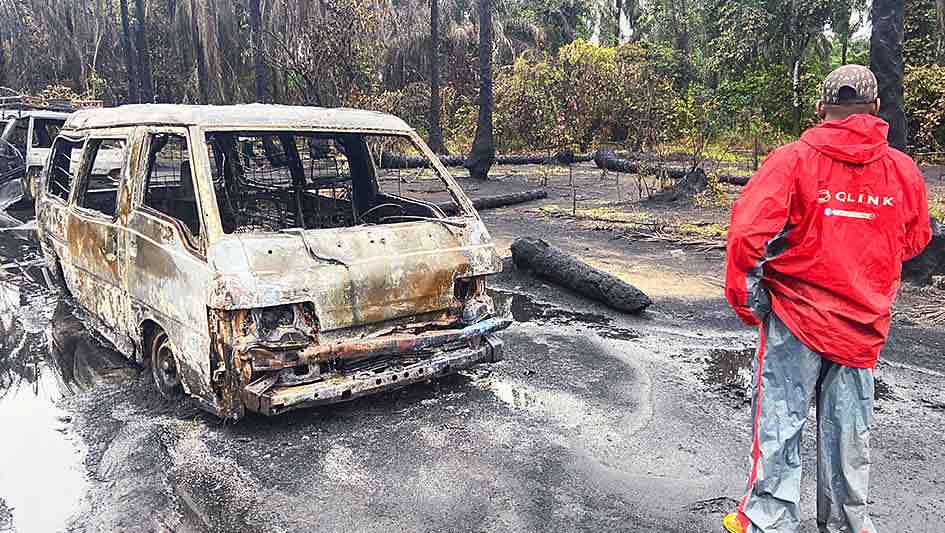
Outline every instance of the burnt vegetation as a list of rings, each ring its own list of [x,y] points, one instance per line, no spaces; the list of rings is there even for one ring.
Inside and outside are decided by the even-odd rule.
[[[942,2],[919,0],[868,3],[854,0],[810,1],[785,5],[760,2],[703,1],[678,3],[506,0],[291,0],[283,2],[198,0],[148,1],[2,0],[0,8],[0,86],[16,93],[103,99],[107,105],[138,102],[223,104],[253,101],[326,106],[348,106],[391,111],[417,127],[436,153],[453,155],[451,162],[480,178],[513,154],[589,153],[601,147],[637,153],[686,153],[690,159],[674,181],[690,178],[694,169],[740,179],[751,173],[708,164],[738,155],[757,162],[768,149],[813,124],[818,81],[830,68],[849,62],[872,64],[881,82],[882,114],[891,121],[894,146],[940,153],[945,120],[936,110],[941,107],[944,52]],[[873,21],[871,39],[861,31],[870,16]],[[673,187],[689,193],[691,179]]]

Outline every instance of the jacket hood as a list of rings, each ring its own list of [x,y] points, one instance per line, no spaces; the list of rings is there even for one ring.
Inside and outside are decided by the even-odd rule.
[[[888,149],[887,135],[889,126],[885,121],[875,116],[863,114],[856,114],[841,120],[834,120],[828,121],[808,130],[802,135],[801,140],[823,154],[835,160],[858,164],[865,164],[877,160],[886,154]]]

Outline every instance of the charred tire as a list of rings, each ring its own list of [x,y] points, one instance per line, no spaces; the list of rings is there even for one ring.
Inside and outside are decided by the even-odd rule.
[[[166,332],[158,326],[151,336],[148,346],[148,358],[156,387],[163,396],[168,399],[177,399],[183,396],[184,392],[175,355]]]

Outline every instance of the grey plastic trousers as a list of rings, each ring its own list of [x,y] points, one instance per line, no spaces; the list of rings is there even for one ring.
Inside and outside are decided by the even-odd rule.
[[[817,522],[821,532],[840,533],[876,533],[875,528],[869,516],[867,503],[870,465],[869,440],[873,418],[874,382],[872,370],[847,367],[824,359],[806,347],[772,311],[765,319],[754,367],[752,406],[754,426],[751,473],[746,493],[737,510],[752,523],[747,533],[793,533],[799,531],[800,518],[799,505],[801,481],[800,442],[812,399],[816,399],[817,417]]]

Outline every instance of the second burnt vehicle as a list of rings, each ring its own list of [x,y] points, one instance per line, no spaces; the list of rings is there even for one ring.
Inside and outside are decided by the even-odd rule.
[[[511,324],[509,318],[497,316],[484,277],[500,271],[503,264],[485,227],[468,198],[411,127],[394,116],[369,111],[253,104],[234,106],[134,105],[71,114],[53,146],[37,203],[38,229],[45,259],[78,303],[90,312],[98,329],[121,350],[151,368],[157,387],[167,396],[186,394],[220,417],[239,418],[248,410],[273,415],[296,407],[344,401],[501,359],[502,343],[493,334]],[[424,156],[430,165],[416,170],[382,169],[376,163],[385,151]],[[118,182],[98,171],[97,160],[121,160]],[[454,202],[459,215],[447,217],[437,203]]]
[[[0,204],[23,199],[13,209],[24,209],[33,205],[39,176],[49,154],[52,143],[69,114],[81,108],[101,107],[103,102],[96,100],[75,100],[53,99],[25,96],[0,97],[0,190],[5,191],[0,196]]]

